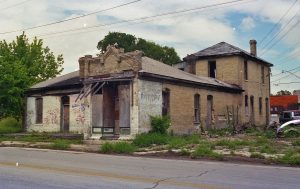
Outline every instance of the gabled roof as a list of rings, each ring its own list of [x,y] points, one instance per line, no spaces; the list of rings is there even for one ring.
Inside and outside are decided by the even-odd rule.
[[[140,75],[145,75],[162,79],[166,79],[172,81],[181,82],[199,85],[221,89],[231,90],[237,92],[241,92],[242,90],[240,87],[226,83],[216,79],[207,77],[199,76],[183,71],[163,63],[147,57],[142,57],[142,70],[139,71]]]
[[[82,84],[81,80],[80,82],[79,71],[75,71],[61,76],[60,76],[44,81],[36,84],[31,87],[30,90],[45,88],[57,88],[67,86]]]
[[[267,65],[269,66],[273,66],[274,65],[270,63],[263,59],[253,55],[246,51],[237,47],[232,45],[225,42],[221,42],[212,46],[187,56],[187,57],[183,58],[185,59],[190,56],[194,56],[198,58],[198,59],[202,59],[212,57],[218,57],[234,55],[238,55],[245,56],[250,59],[254,60]]]

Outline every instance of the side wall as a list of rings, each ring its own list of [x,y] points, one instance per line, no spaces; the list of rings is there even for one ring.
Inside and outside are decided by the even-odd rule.
[[[236,110],[236,107],[241,107],[240,94],[235,94],[209,90],[205,89],[201,89],[169,84],[163,84],[163,89],[168,88],[170,91],[170,114],[172,125],[170,129],[177,133],[185,134],[194,132],[199,129],[199,124],[194,124],[194,95],[199,93],[200,97],[200,117],[202,126],[206,129],[207,111],[207,96],[212,94],[213,98],[212,127],[217,128],[222,128],[227,126],[226,122],[227,120],[227,108],[234,106]]]
[[[39,124],[36,124],[36,107],[35,103],[36,97],[27,97],[27,112],[26,123],[27,131],[48,132],[61,132],[61,119],[62,115],[61,104],[61,96],[43,96],[43,123]],[[90,104],[88,98],[85,98],[80,101],[79,99],[75,104],[75,100],[79,94],[72,94],[74,95],[69,95],[70,99],[69,124],[69,131],[72,132],[79,133],[88,132],[88,127],[90,119],[89,120]]]
[[[139,83],[138,83],[140,91],[139,92],[139,133],[147,132],[151,129],[150,122],[150,116],[162,115],[162,84],[158,82],[155,82],[143,80],[139,80]]]
[[[241,112],[241,117],[242,123],[246,123],[250,121],[250,114],[246,111],[245,104],[245,95],[249,96],[248,97],[248,112],[250,111],[250,97],[253,96],[254,98],[254,119],[256,125],[265,125],[269,116],[269,112],[267,112],[266,105],[266,99],[268,99],[268,106],[269,108],[270,82],[270,74],[269,67],[264,66],[264,83],[262,82],[261,77],[261,68],[262,64],[249,60],[247,60],[248,68],[248,80],[244,80],[244,64],[245,58],[237,56],[231,56],[222,58],[210,59],[216,61],[216,79],[232,84],[240,85],[245,92],[239,97],[242,103]],[[208,76],[208,62],[210,60],[200,60],[196,62],[196,75]],[[262,110],[260,114],[259,107],[259,98],[262,98]]]

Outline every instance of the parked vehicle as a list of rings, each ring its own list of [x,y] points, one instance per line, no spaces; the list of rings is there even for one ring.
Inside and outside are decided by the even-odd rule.
[[[283,111],[280,116],[279,120],[280,124],[282,124],[289,121],[293,120],[297,120],[300,119],[300,110],[290,110],[288,111]]]
[[[285,123],[278,127],[276,132],[278,137],[290,135],[288,136],[300,136],[300,119],[296,120],[289,121]]]

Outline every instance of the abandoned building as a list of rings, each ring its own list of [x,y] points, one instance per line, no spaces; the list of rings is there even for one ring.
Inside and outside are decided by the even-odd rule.
[[[79,59],[79,71],[74,72],[36,84],[27,92],[26,125],[27,131],[66,132],[84,133],[86,138],[100,138],[105,135],[109,135],[124,138],[130,138],[136,135],[150,130],[150,116],[167,115],[171,118],[171,129],[174,133],[185,134],[196,132],[201,129],[220,128],[227,127],[232,124],[238,126],[249,123],[257,125],[263,125],[269,122],[270,67],[273,65],[256,56],[256,42],[252,39],[250,53],[226,43],[222,42],[196,53],[189,55],[173,67],[144,56],[142,52],[138,51],[124,53],[124,50],[109,46],[105,52],[95,57],[87,55]]]

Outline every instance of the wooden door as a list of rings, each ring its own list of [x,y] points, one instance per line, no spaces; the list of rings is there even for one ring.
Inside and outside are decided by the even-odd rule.
[[[70,102],[69,96],[64,96],[61,98],[62,110],[61,127],[61,131],[64,132],[69,132],[69,121],[70,117],[69,114],[70,110],[69,106]]]

